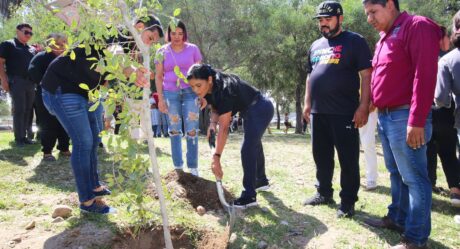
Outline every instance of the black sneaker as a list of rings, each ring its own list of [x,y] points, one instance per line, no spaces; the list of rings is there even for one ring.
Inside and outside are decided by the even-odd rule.
[[[355,211],[354,204],[350,206],[346,205],[341,205],[337,211],[337,218],[351,218],[355,213]]]
[[[313,205],[311,206],[320,205],[324,205],[335,204],[335,202],[332,197],[325,197],[321,195],[318,193],[317,192],[314,196],[304,201],[303,205]]]
[[[25,146],[25,143],[22,141],[16,141],[15,143],[16,147],[20,147],[21,148]]]
[[[233,207],[241,209],[245,209],[251,207],[258,206],[258,204],[256,200],[256,197],[250,197],[252,198],[245,197],[241,197],[232,202],[232,205]]]
[[[28,138],[25,138],[23,141],[23,143],[27,145],[31,145],[36,144],[36,142]]]
[[[266,182],[257,182],[255,187],[257,188],[254,190],[259,191],[268,191],[270,189],[270,185],[268,181],[264,181]]]
[[[103,190],[99,191],[95,192],[97,191],[93,191],[93,194],[97,197],[95,198],[99,199],[107,195],[110,195],[111,193],[111,192],[107,187],[103,187]]]
[[[90,206],[86,206],[82,204],[80,204],[80,211],[83,213],[90,213],[103,214],[107,214],[116,213],[116,209],[112,208],[104,203],[102,202],[94,201]]]

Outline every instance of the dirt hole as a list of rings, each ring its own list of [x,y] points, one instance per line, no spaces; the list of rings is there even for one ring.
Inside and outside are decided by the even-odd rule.
[[[173,198],[183,200],[189,203],[194,208],[201,205],[207,210],[211,210],[218,211],[223,210],[222,206],[219,200],[215,182],[191,175],[192,174],[181,171],[175,171],[175,170],[168,173],[163,179],[167,188],[172,194]],[[228,203],[235,198],[231,193],[224,188],[225,197]],[[156,197],[155,188],[152,184],[149,189],[150,189],[149,193]]]
[[[179,227],[174,227],[170,229],[174,249],[223,249],[227,248],[229,233],[228,228],[224,233],[220,234],[209,231],[196,231],[192,233],[191,232]],[[161,249],[165,248],[162,225],[148,229],[142,230],[137,238],[134,238],[128,233],[118,236],[114,239],[114,243],[111,248],[114,249],[130,249],[134,248],[139,249]]]

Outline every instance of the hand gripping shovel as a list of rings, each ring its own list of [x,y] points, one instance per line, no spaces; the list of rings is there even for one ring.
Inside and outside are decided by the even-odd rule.
[[[225,198],[224,191],[222,185],[222,180],[216,177],[216,184],[218,196],[222,206],[229,214],[229,227],[230,231],[234,223],[235,219],[235,210],[232,205],[229,205]],[[215,132],[214,130],[211,130],[208,142],[211,150],[211,154],[214,155],[216,139]]]

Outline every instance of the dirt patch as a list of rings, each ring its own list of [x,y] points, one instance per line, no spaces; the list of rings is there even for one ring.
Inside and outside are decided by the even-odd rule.
[[[72,229],[67,230],[61,233],[47,239],[44,244],[43,248],[47,249],[64,248],[76,249],[81,248],[101,248],[107,245],[111,244],[114,237],[114,233],[109,229],[105,227],[99,227],[92,223],[85,223],[80,226]]]
[[[215,182],[191,175],[192,174],[181,171],[170,171],[163,179],[167,188],[172,194],[173,198],[183,200],[191,204],[193,208],[195,208],[201,205],[207,210],[212,210],[217,211],[223,209],[219,200]],[[225,197],[227,201],[233,200],[234,196],[224,188]],[[154,196],[156,195],[154,186],[151,186],[149,192]]]
[[[216,234],[215,232],[203,231],[193,233],[183,228],[174,227],[170,229],[173,247],[177,249],[223,249],[227,248],[228,238],[228,232],[221,234]],[[134,238],[128,233],[118,236],[111,248],[114,249],[129,249],[133,248],[140,249],[161,249],[165,247],[162,225],[153,228],[142,230],[137,238]]]
[[[198,249],[226,249],[229,241],[230,233],[230,228],[227,226],[224,233],[218,234],[214,232],[212,232],[206,233],[201,236],[201,239],[197,246]]]

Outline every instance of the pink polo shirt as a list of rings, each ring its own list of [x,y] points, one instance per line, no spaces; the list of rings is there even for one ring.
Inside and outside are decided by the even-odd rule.
[[[408,125],[415,127],[424,127],[429,112],[433,101],[435,87],[436,83],[438,54],[440,47],[439,43],[441,36],[440,27],[434,22],[426,17],[418,16],[413,16],[403,12],[395,21],[393,26],[388,33],[381,32],[379,41],[376,45],[373,61],[373,70],[371,87],[372,97],[372,101],[377,108],[389,108],[404,105],[410,105],[410,113]]]

